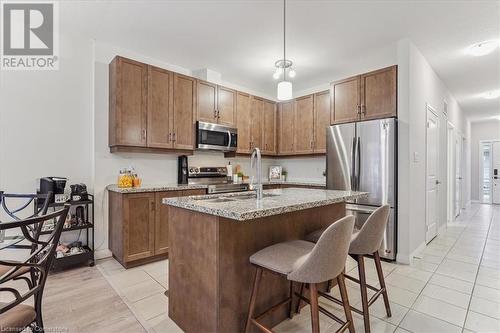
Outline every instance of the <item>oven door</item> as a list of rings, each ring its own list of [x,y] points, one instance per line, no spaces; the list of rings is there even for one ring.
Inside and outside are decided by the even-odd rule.
[[[197,149],[209,150],[230,151],[236,151],[237,145],[237,129],[221,125],[203,122],[197,122]]]

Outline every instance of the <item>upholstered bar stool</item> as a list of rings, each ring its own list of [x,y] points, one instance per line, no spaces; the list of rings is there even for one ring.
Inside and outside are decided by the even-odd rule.
[[[245,332],[249,331],[250,325],[254,325],[267,333],[274,332],[259,322],[264,315],[288,304],[291,318],[294,295],[310,304],[311,311],[312,333],[319,333],[319,310],[342,325],[337,332],[344,332],[348,327],[350,332],[354,333],[354,328],[343,272],[354,224],[354,216],[347,216],[331,224],[319,238],[316,244],[301,240],[290,241],[273,245],[261,250],[250,257],[250,262],[256,266],[255,278],[251,295]],[[254,317],[254,310],[260,282],[264,270],[285,276],[290,282],[290,293],[287,299]],[[347,321],[343,321],[318,305],[318,284],[328,281],[333,279],[337,279]],[[310,294],[310,299],[293,292],[293,282],[309,284]]]
[[[355,232],[352,237],[349,249],[349,255],[358,262],[358,268],[359,280],[346,274],[346,278],[360,284],[361,297],[362,301],[362,311],[351,306],[351,310],[363,315],[364,321],[365,332],[370,333],[369,308],[382,294],[386,310],[387,316],[391,318],[391,311],[386,288],[385,281],[382,269],[380,256],[378,250],[380,248],[388,221],[390,210],[389,205],[385,205],[376,209],[368,218],[359,231]],[[366,276],[364,260],[365,257],[373,257],[375,264],[378,278],[380,285],[380,289],[370,285],[366,282]],[[318,230],[307,236],[306,240],[313,242],[319,241],[324,230]],[[328,294],[324,293],[320,293],[320,295],[338,304],[342,304],[342,302]],[[368,301],[367,288],[376,292]]]

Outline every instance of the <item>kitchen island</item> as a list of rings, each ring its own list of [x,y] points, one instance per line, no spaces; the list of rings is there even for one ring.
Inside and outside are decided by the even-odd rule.
[[[255,268],[250,265],[249,258],[252,254],[268,246],[284,241],[304,238],[306,234],[329,225],[345,215],[345,201],[356,199],[367,194],[358,192],[312,189],[287,188],[264,191],[264,198],[257,200],[254,193],[243,193],[220,195],[165,198],[162,202],[169,206],[169,304],[168,315],[186,332],[242,332],[244,329]],[[289,292],[287,280],[273,274],[264,274],[256,306],[256,314],[286,298]],[[275,325],[287,317],[286,308],[275,312],[262,321],[269,326]]]

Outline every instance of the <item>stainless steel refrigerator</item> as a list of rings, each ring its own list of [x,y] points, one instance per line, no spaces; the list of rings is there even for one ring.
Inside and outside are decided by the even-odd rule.
[[[381,257],[392,260],[396,260],[397,244],[397,216],[396,212],[397,206],[397,120],[392,118],[373,120],[330,126],[327,132],[327,189],[333,189],[352,190],[368,192],[368,197],[356,200],[347,204],[347,210],[356,216],[356,227],[360,228],[371,213],[378,207],[385,204],[389,204],[391,208],[389,220],[385,235],[380,251]]]

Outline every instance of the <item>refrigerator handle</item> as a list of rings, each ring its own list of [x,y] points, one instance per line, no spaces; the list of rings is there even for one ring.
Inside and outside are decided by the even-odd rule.
[[[355,136],[352,140],[351,163],[351,190],[356,190],[356,165],[356,157],[357,153],[356,148],[356,138]]]
[[[360,175],[361,169],[360,171],[361,162],[360,143],[360,139],[358,136],[356,139],[356,185],[355,190],[357,191],[359,190],[360,182]]]

